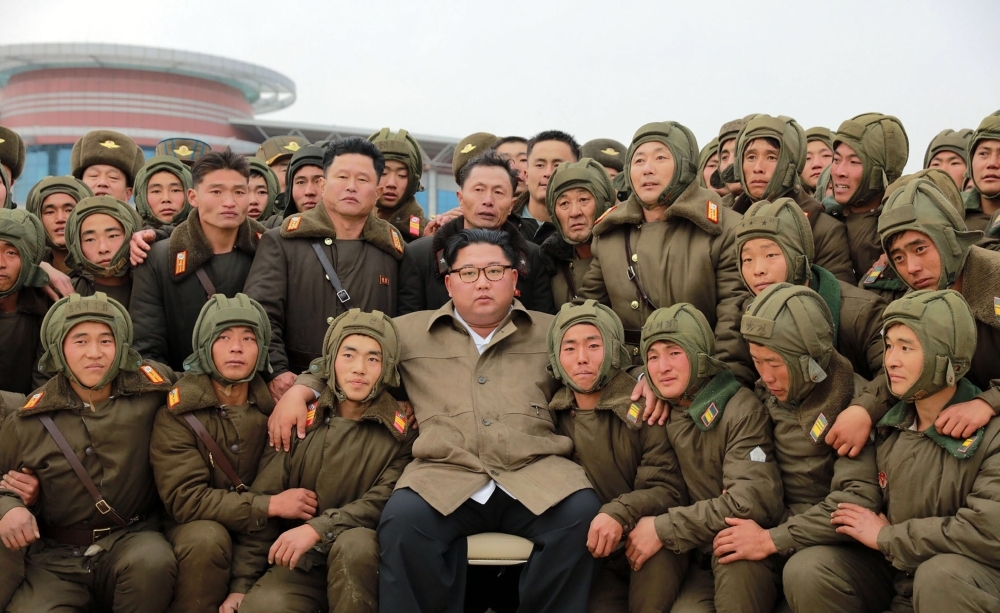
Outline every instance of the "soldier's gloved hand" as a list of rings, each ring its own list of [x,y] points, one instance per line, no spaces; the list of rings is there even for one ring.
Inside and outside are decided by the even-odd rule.
[[[669,416],[669,405],[665,402],[656,396],[648,382],[646,377],[642,377],[636,385],[631,396],[633,402],[644,398],[645,406],[644,411],[640,419],[645,421],[651,426],[657,423],[661,426],[665,424]]]
[[[610,555],[621,539],[623,534],[623,527],[619,522],[606,513],[599,513],[591,523],[587,540],[587,547],[594,558],[601,558]]]
[[[944,435],[959,439],[964,439],[969,437],[981,427],[985,426],[996,414],[992,406],[984,400],[976,398],[971,401],[955,404],[942,411],[939,415],[934,424],[936,430]]]
[[[11,470],[2,477],[2,487],[15,493],[20,496],[26,507],[31,507],[37,502],[39,490],[39,482],[30,468],[25,467],[18,471]]]
[[[872,419],[868,412],[860,405],[851,405],[842,411],[837,417],[834,424],[825,438],[825,442],[838,452],[840,456],[848,455],[853,458],[858,456],[864,447],[868,443],[872,427]]]
[[[313,527],[308,524],[304,524],[298,527],[282,533],[271,547],[268,554],[268,563],[276,564],[294,569],[299,558],[321,541],[320,536]]]
[[[152,246],[156,239],[155,231],[146,229],[134,233],[130,241],[130,261],[133,266],[137,266],[141,264],[145,261]]]
[[[318,504],[318,499],[316,493],[310,490],[302,488],[292,488],[275,495],[271,496],[268,507],[268,517],[281,517],[287,519],[308,520],[314,518]]]
[[[57,270],[47,262],[40,262],[39,267],[43,269],[49,277],[49,285],[42,289],[51,298],[56,301],[65,296],[76,293],[76,291],[67,275]]]
[[[316,393],[309,387],[302,385],[292,385],[279,399],[268,421],[269,445],[279,450],[290,451],[291,430],[296,427],[299,440],[305,437],[307,414],[308,410],[307,405],[316,400]],[[294,376],[290,379],[294,382]]]
[[[246,595],[247,594],[235,593],[231,593],[222,604],[219,609],[219,613],[236,613]]]
[[[41,537],[35,517],[28,509],[21,507],[15,507],[8,511],[0,521],[0,538],[5,546],[11,550],[17,550],[28,546]]]

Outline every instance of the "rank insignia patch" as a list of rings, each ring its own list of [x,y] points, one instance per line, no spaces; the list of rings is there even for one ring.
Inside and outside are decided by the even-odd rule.
[[[416,216],[411,216],[409,220],[409,233],[413,236],[420,237],[420,218]]]
[[[877,264],[870,270],[868,275],[865,278],[863,282],[864,285],[869,285],[873,283],[878,280],[881,275],[882,271],[885,269],[885,265],[881,264]]]
[[[38,392],[31,396],[28,401],[23,408],[27,409],[34,408],[38,403],[44,395],[44,392]]]
[[[638,404],[633,402],[630,405],[629,409],[627,413],[627,420],[630,424],[634,424],[637,422],[640,412],[641,408]]]
[[[180,401],[180,396],[179,389],[175,387],[169,391],[168,396],[168,406],[171,408],[175,407]]]
[[[296,230],[299,226],[301,222],[301,217],[297,215],[292,217],[291,217],[288,223],[287,230],[292,231]]]
[[[393,422],[393,426],[397,431],[401,433],[405,431],[406,423],[406,419],[405,415],[401,412],[397,411]]]
[[[708,201],[707,206],[706,216],[708,220],[716,224],[720,223],[719,222],[719,205],[711,201]]]
[[[144,365],[140,369],[144,374],[152,383],[157,384],[163,383],[164,381],[163,377],[152,367],[148,365]]]
[[[308,410],[306,416],[306,425],[307,427],[311,425],[315,422],[316,416],[316,405],[317,404],[313,403],[308,406]]]
[[[185,250],[177,253],[175,261],[175,268],[174,275],[176,276],[182,274],[186,271],[187,251]]]
[[[813,425],[810,432],[810,436],[813,442],[817,442],[825,430],[828,424],[828,421],[824,414],[820,413]]]
[[[704,426],[709,427],[713,423],[719,412],[716,405],[713,401],[701,416],[700,418]]]
[[[393,245],[396,250],[401,253],[403,252],[403,247],[402,242],[400,236],[398,232],[395,228],[390,228],[392,239]]]

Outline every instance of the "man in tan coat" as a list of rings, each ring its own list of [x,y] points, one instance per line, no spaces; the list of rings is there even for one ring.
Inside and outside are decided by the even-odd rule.
[[[741,216],[720,204],[717,194],[698,185],[696,177],[699,150],[694,137],[687,128],[675,122],[659,122],[645,125],[636,132],[628,152],[627,181],[632,194],[626,201],[608,211],[595,225],[591,247],[593,260],[580,289],[580,298],[596,300],[611,307],[623,321],[627,342],[635,363],[642,361],[638,349],[640,330],[647,317],[658,308],[681,302],[691,303],[707,317],[715,332],[718,356],[741,381],[748,383],[754,379],[745,347],[739,337],[739,307],[747,296],[741,280],[735,247],[735,230]]]

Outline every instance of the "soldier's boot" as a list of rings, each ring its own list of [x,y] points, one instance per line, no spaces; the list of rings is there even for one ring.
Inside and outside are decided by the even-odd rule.
[[[718,613],[772,613],[780,593],[780,574],[775,571],[775,561],[771,558],[759,561],[742,560],[726,564],[718,563],[717,559],[713,558],[713,565],[715,592],[715,608]]]
[[[844,611],[868,611],[881,612],[888,609],[894,594],[893,577],[894,571],[881,552],[860,546],[846,544],[842,546],[815,546],[806,548],[794,554],[785,565],[783,575],[784,594],[791,609],[796,612],[838,613]]]
[[[232,557],[232,540],[229,531],[219,523],[207,519],[171,526],[166,532],[166,537],[171,544],[177,560],[178,569],[173,601],[168,609],[169,613],[216,613],[227,596]]]
[[[658,613],[669,610],[677,598],[687,570],[689,556],[662,549],[645,562],[639,571],[630,573],[628,607],[629,613]]]
[[[94,566],[94,589],[99,603],[117,613],[164,613],[171,602],[177,573],[177,563],[171,546],[161,533],[149,530],[124,535],[118,539]]]
[[[27,549],[11,550],[4,546],[0,545],[0,611],[5,610],[14,593],[24,580],[25,574],[24,557]]]
[[[1000,569],[992,568],[961,555],[953,554],[939,554],[924,562],[918,567],[913,580],[913,606],[915,613],[926,613],[944,611],[951,613],[968,613],[982,611],[1000,611]]]
[[[330,610],[340,613],[378,613],[378,592],[379,548],[376,531],[366,528],[354,528],[345,531],[339,535],[332,545],[327,558],[327,591]]]

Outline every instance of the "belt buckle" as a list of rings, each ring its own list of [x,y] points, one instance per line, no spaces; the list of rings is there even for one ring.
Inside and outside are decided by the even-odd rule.
[[[244,493],[248,491],[249,491],[249,489],[244,483],[240,483],[239,485],[235,487],[235,491],[238,493]]]
[[[627,269],[627,277],[630,281],[634,279],[636,275],[635,274],[634,268],[630,265]]]
[[[110,505],[103,498],[95,503],[95,506],[102,515],[108,514],[111,510]]]
[[[94,529],[92,532],[93,542],[95,542],[101,538],[110,535],[113,529],[109,527],[109,528]]]
[[[351,298],[345,288],[337,292],[337,297],[342,304],[346,304]]]

